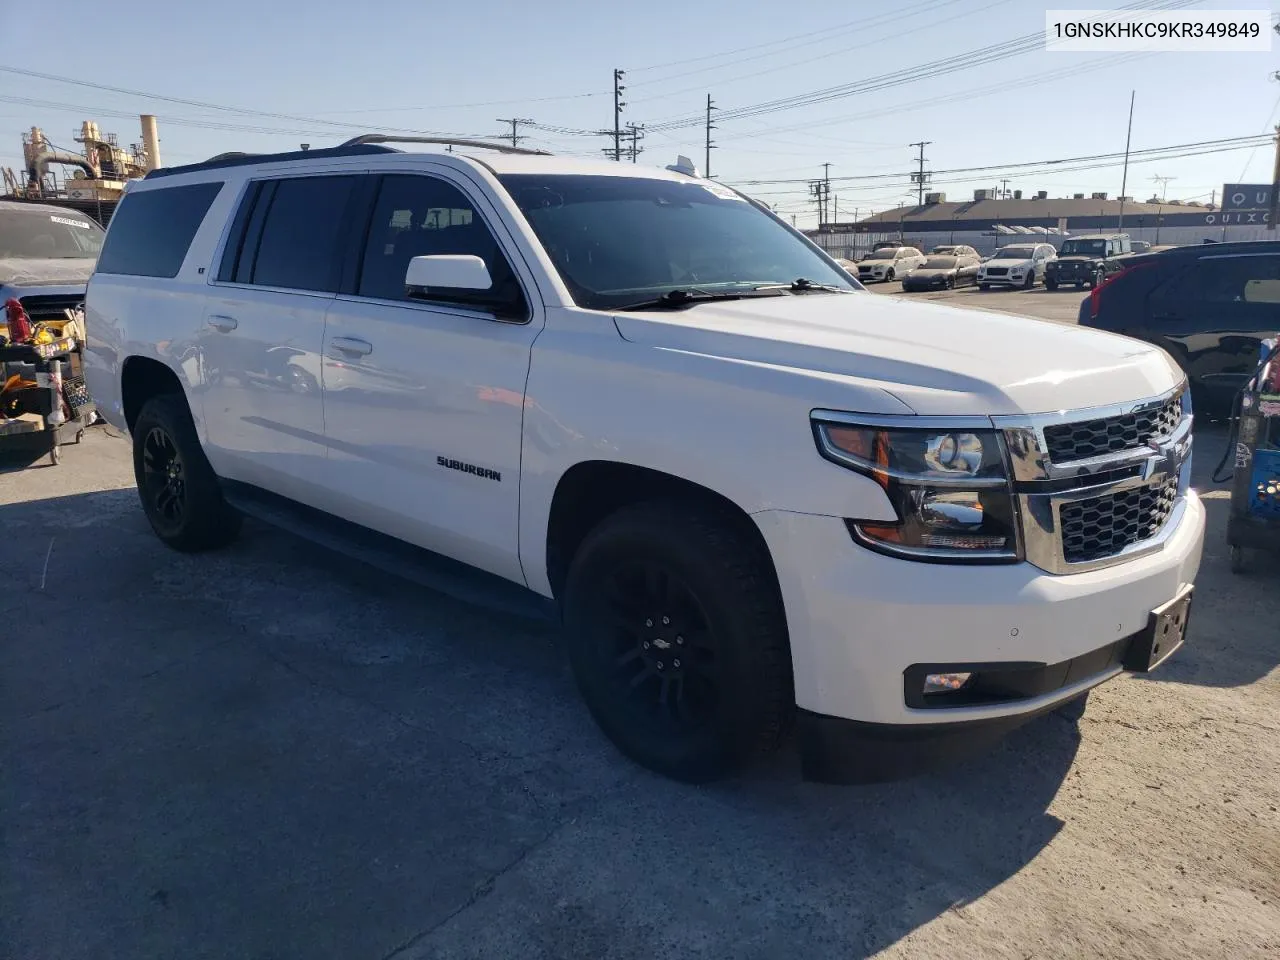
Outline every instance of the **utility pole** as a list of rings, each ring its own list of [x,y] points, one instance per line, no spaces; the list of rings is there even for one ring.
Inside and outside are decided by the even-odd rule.
[[[1270,192],[1269,211],[1266,227],[1267,231],[1276,231],[1277,212],[1280,211],[1280,126],[1276,126],[1276,156],[1273,171],[1273,178]]]
[[[1009,182],[1008,178],[1001,180],[1001,187],[1000,194],[1001,198],[1008,198],[1009,191],[1008,190],[1007,185]]]
[[[718,109],[714,104],[711,96],[708,92],[706,106],[705,139],[705,150],[704,177],[711,178],[710,163],[710,152],[715,146],[711,138],[711,131],[717,127],[712,122],[712,111]]]
[[[824,176],[821,180],[810,181],[810,192],[818,206],[818,213],[819,225],[827,222],[827,203],[830,196],[829,163],[824,163]]]
[[[933,141],[923,141],[909,144],[909,146],[919,147],[918,168],[918,172],[912,175],[912,179],[917,185],[918,201],[917,205],[922,207],[923,203],[924,188],[928,179],[924,167],[925,161],[924,150],[925,146],[930,145]]]
[[[639,145],[639,140],[643,138],[643,124],[638,126],[634,123],[628,125],[627,131],[630,142],[628,153],[632,163],[636,163],[638,154],[644,150]]]
[[[1123,222],[1125,198],[1127,190],[1127,172],[1129,161],[1134,103],[1136,95],[1136,90],[1131,90],[1131,99],[1128,124],[1122,181],[1118,222],[1118,230],[1123,229]]]
[[[613,130],[614,148],[614,161],[621,161],[621,141],[622,137],[621,120],[621,114],[625,104],[621,97],[625,87],[621,82],[625,74],[623,69],[614,69],[614,126]]]
[[[530,124],[535,121],[525,118],[498,118],[497,122],[511,125],[511,131],[509,138],[513,147],[518,147],[520,141],[527,138],[523,135],[518,135],[518,128],[520,124]]]

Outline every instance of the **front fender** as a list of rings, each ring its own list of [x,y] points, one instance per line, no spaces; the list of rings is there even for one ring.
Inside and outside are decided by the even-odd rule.
[[[572,466],[585,461],[607,461],[649,468],[698,484],[728,499],[747,513],[780,510],[891,521],[897,517],[882,489],[871,480],[819,457],[808,416],[816,408],[848,409],[870,413],[911,414],[908,407],[879,388],[844,376],[793,370],[630,343],[606,331],[579,332],[558,330],[549,325],[535,344],[526,393],[521,472],[520,557],[530,588],[551,595],[546,566],[546,547],[551,504],[560,479]]]

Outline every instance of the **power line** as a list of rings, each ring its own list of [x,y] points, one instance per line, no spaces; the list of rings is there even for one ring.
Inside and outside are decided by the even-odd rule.
[[[942,59],[921,64],[862,80],[734,109],[724,110],[721,119],[742,119],[817,104],[914,82],[918,80],[937,77],[1010,58],[1045,47],[1044,31],[1037,32]],[[1159,0],[1153,7],[1143,3],[1135,3],[1114,12],[1118,13],[1132,9],[1171,10],[1192,5],[1197,0]],[[651,124],[652,129],[677,129],[702,121],[687,116]]]
[[[1117,158],[1123,158],[1124,152],[1055,159],[955,168],[933,171],[931,175],[947,175],[961,173],[978,173],[1010,171],[1020,169],[1044,167]],[[1271,139],[1269,135],[1254,135],[1243,136],[1149,148],[1132,151],[1130,156],[1138,156],[1192,148],[1225,146],[1231,144],[1241,147],[1253,146],[1257,141],[1266,142]],[[833,178],[838,181],[861,181],[901,179],[909,175],[909,170],[886,173],[853,175]],[[738,185],[758,185],[803,184],[807,180],[796,178],[758,179],[735,181]]]

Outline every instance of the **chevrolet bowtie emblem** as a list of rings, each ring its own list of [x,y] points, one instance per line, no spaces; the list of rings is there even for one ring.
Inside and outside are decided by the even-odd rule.
[[[1161,443],[1157,441],[1149,441],[1147,445],[1154,451],[1154,455],[1145,460],[1142,475],[1143,480],[1150,480],[1157,476],[1164,476],[1171,477],[1176,476],[1185,458],[1186,441],[1179,443]]]

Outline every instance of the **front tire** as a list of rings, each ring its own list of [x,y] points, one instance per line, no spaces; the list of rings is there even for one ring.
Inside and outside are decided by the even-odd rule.
[[[1045,286],[1046,290],[1050,291],[1054,291],[1057,289],[1058,285],[1057,281],[1047,278],[1045,280]]]
[[[740,519],[724,512],[674,502],[656,501],[627,506],[602,522],[587,537],[571,563],[563,595],[569,659],[580,690],[593,717],[622,753],[651,770],[684,782],[707,782],[730,774],[778,745],[794,712],[794,693],[784,611],[768,556]]]
[[[990,290],[990,284],[984,283],[979,283],[978,286],[979,290],[984,292]]]
[[[1023,284],[1023,290],[1030,290],[1034,288],[1036,283],[1036,279],[1034,271],[1030,271]]]
[[[895,279],[895,274],[894,270],[890,269],[887,273],[885,279],[886,282],[893,282]]]
[[[241,518],[224,500],[215,474],[203,452],[185,399],[178,394],[164,394],[152,398],[145,403],[132,428],[135,479],[144,511],[155,533],[167,545],[182,552],[194,552],[222,547],[234,540],[239,533]]]

